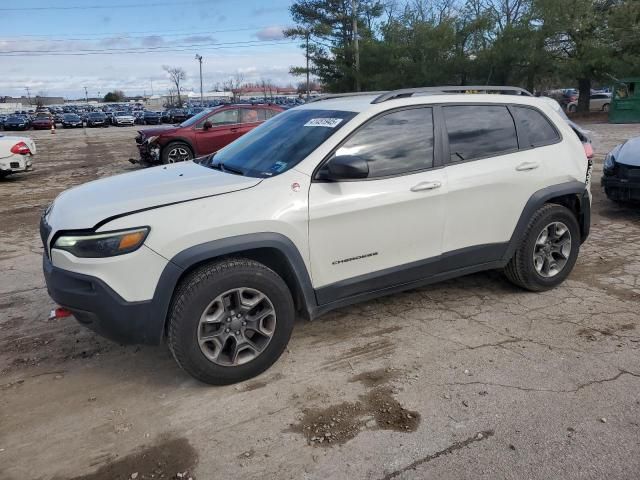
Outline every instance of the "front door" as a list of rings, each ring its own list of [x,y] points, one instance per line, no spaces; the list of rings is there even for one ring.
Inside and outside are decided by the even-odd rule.
[[[320,305],[350,296],[418,279],[428,275],[442,251],[441,244],[447,182],[444,168],[434,168],[434,128],[432,108],[420,107],[394,111],[374,118],[363,125],[340,146],[333,156],[354,155],[365,159],[369,166],[369,178],[359,180],[332,182],[315,180],[309,190],[309,230],[310,258],[313,281]]]
[[[215,152],[227,145],[240,136],[239,113],[237,108],[232,108],[215,113],[204,119],[195,125],[195,134],[198,153],[202,155]],[[207,129],[203,128],[205,122],[211,122],[211,127]]]

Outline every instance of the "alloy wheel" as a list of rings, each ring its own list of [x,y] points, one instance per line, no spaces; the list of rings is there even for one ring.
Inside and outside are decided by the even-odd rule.
[[[191,159],[191,155],[187,149],[179,146],[180,147],[175,147],[170,150],[167,157],[168,163],[173,163],[186,161]]]
[[[553,222],[544,227],[538,236],[534,248],[533,257],[533,261],[535,269],[539,275],[545,278],[550,278],[555,276],[561,272],[567,263],[571,253],[572,243],[571,234],[569,229],[563,222]]]
[[[217,296],[207,307],[202,314],[198,326],[197,338],[200,349],[207,359],[218,365],[225,366],[236,366],[252,361],[264,351],[272,339],[276,325],[276,316],[275,309],[271,301],[264,293],[252,288],[236,288],[225,292]]]

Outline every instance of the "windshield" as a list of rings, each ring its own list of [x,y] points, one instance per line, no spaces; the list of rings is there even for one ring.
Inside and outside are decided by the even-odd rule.
[[[267,178],[285,172],[300,162],[356,115],[356,112],[325,110],[298,110],[292,109],[276,116],[216,153],[208,162],[207,166],[239,173],[252,177]]]
[[[199,120],[207,116],[211,111],[212,110],[205,110],[188,119],[180,124],[180,127],[189,127],[196,124]],[[182,114],[182,110],[177,113]]]

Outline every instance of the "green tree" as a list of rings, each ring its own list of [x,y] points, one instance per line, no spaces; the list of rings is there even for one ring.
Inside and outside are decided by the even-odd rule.
[[[103,101],[106,102],[121,102],[125,100],[126,96],[123,91],[119,90],[116,90],[109,92],[103,97]]]
[[[307,37],[309,41],[309,57],[311,73],[318,78],[328,91],[347,91],[355,89],[357,78],[363,80],[365,76],[356,72],[355,63],[355,47],[353,24],[354,15],[358,25],[358,38],[361,42],[361,56],[364,52],[366,40],[372,38],[373,23],[382,13],[382,3],[377,0],[296,0],[290,8],[291,15],[297,26],[285,31],[285,36],[303,40],[302,47],[306,50]],[[307,74],[306,67],[295,67],[290,71],[297,76]],[[352,8],[356,5],[356,11]]]

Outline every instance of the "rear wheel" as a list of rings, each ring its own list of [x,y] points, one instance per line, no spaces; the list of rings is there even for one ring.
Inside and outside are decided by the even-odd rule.
[[[535,213],[530,221],[523,239],[504,271],[508,279],[513,283],[525,289],[532,291],[544,291],[555,287],[561,283],[568,277],[576,262],[580,246],[580,232],[579,225],[573,213],[565,207],[554,204],[546,204]]]
[[[295,312],[292,296],[286,284],[279,275],[264,265],[254,261],[240,258],[222,260],[197,269],[181,282],[173,300],[169,318],[168,342],[175,359],[184,370],[202,382],[218,385],[234,383],[256,376],[271,366],[281,355],[289,340],[295,319]]]
[[[163,164],[167,164],[181,162],[190,160],[194,158],[193,153],[191,149],[186,143],[180,142],[173,142],[166,146],[163,150],[161,155],[161,159]]]

